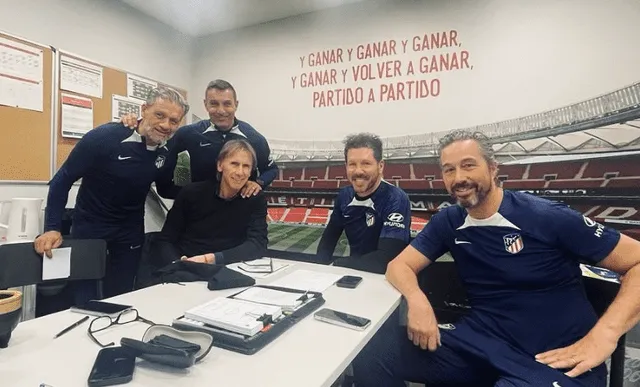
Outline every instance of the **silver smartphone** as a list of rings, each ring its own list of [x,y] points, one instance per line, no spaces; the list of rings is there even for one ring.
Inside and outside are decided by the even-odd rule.
[[[317,320],[352,329],[361,331],[366,329],[372,321],[366,318],[326,308],[324,308],[314,313],[314,318]]]

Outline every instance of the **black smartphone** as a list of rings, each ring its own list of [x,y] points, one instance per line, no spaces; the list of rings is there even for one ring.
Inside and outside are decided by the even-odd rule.
[[[361,331],[366,329],[371,323],[370,319],[326,308],[324,308],[314,313],[314,318],[317,320],[344,327]]]
[[[82,305],[76,306],[71,307],[69,311],[79,313],[95,316],[109,316],[114,317],[123,312],[132,308],[132,305],[126,305],[106,302],[104,301],[91,300]]]
[[[88,379],[88,385],[91,387],[110,386],[114,385],[125,384],[132,380],[135,367],[136,358],[127,348],[119,347],[114,347],[110,348],[104,348],[99,351]]]
[[[357,287],[362,280],[362,277],[356,276],[345,275],[340,279],[336,282],[336,286],[346,288],[350,288],[352,289]]]

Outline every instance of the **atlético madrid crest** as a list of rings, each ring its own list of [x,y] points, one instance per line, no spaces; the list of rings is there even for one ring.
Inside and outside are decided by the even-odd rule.
[[[503,237],[505,249],[512,254],[515,254],[521,251],[524,247],[523,240],[520,234],[508,234]]]
[[[164,164],[166,159],[164,155],[159,155],[156,160],[155,163],[156,166],[159,170]]]
[[[366,223],[368,227],[369,227],[373,226],[375,222],[375,218],[373,214],[367,212],[366,215]]]

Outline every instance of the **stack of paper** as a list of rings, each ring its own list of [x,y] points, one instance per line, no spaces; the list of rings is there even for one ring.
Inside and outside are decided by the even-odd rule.
[[[217,327],[248,336],[253,336],[264,328],[264,315],[271,316],[272,321],[278,319],[282,314],[282,309],[276,306],[259,304],[228,298],[217,298],[213,300],[189,310],[183,315],[187,318]]]
[[[269,284],[269,285],[274,286],[301,290],[306,291],[320,292],[321,293],[331,286],[342,277],[342,275],[305,270],[297,270],[293,272]]]
[[[266,278],[291,265],[288,263],[278,262],[271,258],[262,258],[247,262],[238,262],[227,265],[227,267],[248,276],[255,278]]]
[[[298,293],[286,292],[267,288],[257,287],[251,287],[240,293],[234,296],[234,298],[254,303],[276,306],[285,311],[292,311],[294,310],[303,303],[302,294]]]

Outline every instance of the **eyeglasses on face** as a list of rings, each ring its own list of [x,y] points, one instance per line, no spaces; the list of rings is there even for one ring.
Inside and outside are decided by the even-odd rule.
[[[102,348],[113,346],[116,343],[112,342],[107,344],[103,344],[93,335],[96,333],[104,330],[114,325],[122,325],[138,321],[151,325],[155,325],[155,323],[138,315],[137,309],[130,309],[119,313],[114,319],[110,316],[101,316],[94,319],[91,322],[88,329],[88,333],[91,339]]]

